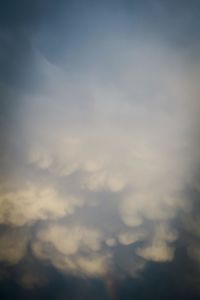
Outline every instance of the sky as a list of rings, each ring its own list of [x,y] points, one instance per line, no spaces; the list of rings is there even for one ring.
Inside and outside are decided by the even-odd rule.
[[[42,0],[1,0],[0,5],[0,149],[0,297],[4,299],[71,300],[172,299],[195,300],[200,298],[200,182],[200,124],[199,120],[200,106],[199,100],[200,94],[200,1],[131,0],[86,1]]]

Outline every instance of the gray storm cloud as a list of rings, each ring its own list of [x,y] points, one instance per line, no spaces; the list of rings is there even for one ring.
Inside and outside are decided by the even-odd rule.
[[[91,54],[82,57],[86,62],[78,71],[69,69],[64,60],[62,65],[50,62],[41,54],[37,54],[37,67],[42,79],[40,86],[32,93],[24,92],[21,97],[14,134],[18,136],[12,175],[3,181],[0,192],[0,223],[8,228],[0,236],[1,245],[0,260],[10,264],[17,264],[26,256],[28,247],[37,259],[48,262],[62,272],[79,276],[104,276],[113,272],[116,261],[115,253],[118,247],[131,247],[135,258],[127,264],[126,257],[121,269],[133,275],[149,261],[162,262],[174,260],[175,242],[180,235],[173,223],[179,213],[188,214],[192,208],[186,192],[187,188],[194,185],[194,174],[199,155],[194,151],[192,141],[193,124],[192,117],[198,107],[188,74],[188,66],[175,50],[167,48],[160,40],[137,39],[133,42],[124,38],[120,40],[109,36],[100,42],[89,45]],[[191,247],[189,251],[199,257],[199,253]],[[191,222],[192,227],[198,226]]]

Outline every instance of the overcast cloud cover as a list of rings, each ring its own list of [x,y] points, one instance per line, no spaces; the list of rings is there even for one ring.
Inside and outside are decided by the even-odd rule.
[[[199,19],[200,1],[158,1],[115,1],[101,2],[36,1],[2,2],[0,38],[1,147],[0,224],[0,259],[2,270],[0,274],[3,284],[7,279],[30,290],[31,299],[41,299],[31,291],[59,280],[53,278],[55,272],[67,281],[73,280],[98,280],[105,283],[107,294],[100,297],[98,293],[92,296],[84,295],[84,283],[77,284],[81,292],[77,295],[71,282],[71,297],[65,290],[62,295],[44,296],[43,299],[107,299],[128,299],[132,294],[120,294],[120,288],[115,292],[115,282],[131,280],[130,286],[142,277],[144,290],[148,284],[148,271],[154,277],[157,271],[148,266],[173,266],[182,280],[186,280],[189,294],[182,296],[174,289],[177,299],[190,299],[193,292],[199,296],[200,263],[199,150],[199,80],[200,76],[199,45]],[[136,293],[137,299],[150,299],[153,294],[140,296]],[[92,291],[96,284],[92,283],[86,290]],[[179,259],[183,267],[180,272]]]

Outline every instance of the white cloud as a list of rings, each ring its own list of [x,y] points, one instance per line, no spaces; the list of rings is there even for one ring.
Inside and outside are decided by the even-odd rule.
[[[32,248],[36,256],[41,259],[50,260],[54,266],[63,272],[67,273],[71,272],[77,275],[85,274],[89,276],[101,276],[106,273],[107,267],[108,258],[108,254],[101,253],[101,236],[100,232],[88,228],[77,226],[73,227],[69,227],[62,225],[53,225],[52,225],[40,230],[37,235],[37,240],[33,243]]]
[[[90,251],[96,251],[100,250],[101,244],[101,233],[93,229],[89,229],[80,226],[70,227],[58,225],[50,225],[50,226],[39,231],[37,236],[39,240],[47,243],[51,243],[59,252],[65,255],[69,255],[77,253],[80,249]]]
[[[129,245],[135,243],[139,241],[145,240],[147,237],[147,231],[146,233],[143,229],[135,232],[126,231],[128,232],[126,232],[120,233],[118,239],[121,244],[125,245]]]
[[[165,242],[153,242],[152,244],[148,246],[143,248],[139,248],[137,251],[137,254],[147,260],[151,260],[157,262],[170,261],[173,259],[174,255],[174,248],[167,246]]]
[[[15,190],[2,192],[0,196],[0,224],[8,224],[18,226],[22,226],[26,224],[30,224],[35,222],[39,220],[52,220],[61,218],[68,214],[72,214],[75,206],[81,204],[81,200],[74,197],[76,196],[66,195],[63,199],[54,188],[48,185],[29,183],[22,186],[24,187],[15,188]]]
[[[108,266],[108,262],[106,257],[102,255],[97,255],[93,257],[84,258],[86,257],[79,257],[77,260],[77,264],[81,271],[90,276],[102,276],[106,274],[107,272]]]
[[[173,259],[174,255],[174,247],[171,243],[177,239],[177,232],[174,231],[163,224],[160,224],[155,230],[152,240],[149,241],[146,246],[137,248],[137,254],[147,260],[150,260],[158,262],[161,261],[170,261]]]

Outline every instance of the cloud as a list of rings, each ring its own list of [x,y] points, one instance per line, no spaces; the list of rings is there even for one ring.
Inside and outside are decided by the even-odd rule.
[[[180,214],[186,214],[191,210],[185,189],[193,184],[193,166],[198,159],[188,135],[192,130],[191,113],[196,104],[185,85],[186,80],[183,72],[187,67],[180,57],[157,41],[149,44],[141,38],[137,38],[137,47],[134,43],[121,38],[125,43],[121,43],[113,38],[112,45],[108,43],[110,37],[108,36],[100,42],[92,46],[93,58],[80,56],[87,63],[78,69],[52,63],[37,52],[37,62],[38,72],[43,80],[33,93],[25,91],[21,97],[16,126],[13,130],[12,137],[17,136],[19,140],[13,142],[16,151],[11,156],[11,165],[12,175],[5,178],[0,194],[0,224],[12,227],[2,238],[4,247],[0,251],[0,259],[14,264],[29,255],[26,249],[29,240],[32,253],[36,260],[50,264],[63,273],[79,276],[98,276],[103,277],[119,268],[124,273],[133,275],[143,268],[147,261],[166,262],[173,260],[178,233],[173,223]],[[32,230],[15,241],[14,232],[10,238],[12,230],[21,231],[24,227]],[[35,278],[28,275],[20,279],[27,285],[35,284]],[[125,254],[130,248],[133,255],[126,259]],[[12,244],[16,243],[16,253],[12,249]],[[189,153],[195,153],[192,158]]]
[[[74,254],[78,252],[80,248],[84,248],[88,251],[98,251],[100,248],[101,236],[99,232],[93,229],[89,229],[81,227],[68,227],[56,225],[52,225],[45,229],[40,231],[38,234],[38,239],[47,243],[51,243],[58,251],[65,255]]]
[[[42,184],[38,184],[37,186],[32,183],[26,183],[23,188],[21,187],[15,190],[9,190],[2,193],[0,197],[0,205],[1,209],[0,216],[0,223],[5,224],[17,226],[22,226],[26,224],[30,224],[35,222],[39,220],[52,220],[64,217],[65,215],[73,213],[74,206],[78,205],[82,201],[71,196],[66,195],[64,200],[59,196],[56,190],[49,186],[43,186]]]
[[[106,265],[107,259],[106,254],[101,253],[101,234],[93,229],[75,226],[76,227],[69,227],[58,225],[54,225],[52,224],[46,228],[40,230],[37,235],[37,240],[33,243],[32,248],[35,255],[42,259],[46,259],[51,261],[57,268],[66,273],[79,274],[85,274],[89,276],[102,276],[107,268]]]
[[[130,245],[139,241],[145,240],[147,235],[143,229],[141,231],[141,229],[138,231],[139,230],[135,231],[126,231],[122,233],[119,234],[118,238],[119,242],[123,245]]]
[[[161,192],[156,190],[153,194],[152,191],[147,189],[146,193],[142,194],[143,193],[138,193],[134,194],[123,201],[120,210],[122,217],[122,219],[127,226],[133,227],[141,225],[145,219],[154,221],[157,220],[159,221],[172,220],[175,216],[178,209],[187,210],[188,208],[186,199],[182,195],[182,198],[179,194],[176,198],[176,192],[172,192],[171,190],[165,189]],[[164,194],[167,192],[167,195]]]
[[[144,248],[138,249],[137,254],[147,260],[151,260],[157,262],[167,261],[171,261],[173,259],[174,255],[174,249],[171,247],[167,246],[165,242],[153,242],[152,245],[148,246]]]
[[[107,260],[105,256],[101,255],[97,256],[90,257],[89,258],[81,257],[77,259],[77,264],[81,271],[86,274],[90,276],[103,276],[106,274],[107,266]]]
[[[170,244],[177,239],[177,233],[171,229],[166,227],[164,224],[160,224],[157,228],[156,226],[155,232],[153,236],[153,238],[146,246],[137,249],[137,254],[147,260],[150,260],[158,262],[161,261],[170,261],[173,259],[174,255],[174,247]]]

